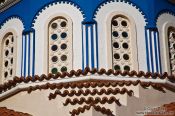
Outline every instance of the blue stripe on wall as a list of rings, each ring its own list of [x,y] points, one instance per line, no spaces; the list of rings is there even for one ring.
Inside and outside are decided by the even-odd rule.
[[[153,57],[153,53],[152,50],[153,52],[152,43],[152,34],[150,30],[149,29],[149,34],[150,46],[150,51],[151,61],[150,59],[151,62],[152,72],[154,72],[154,62],[153,59],[154,61]]]
[[[83,30],[84,32],[83,23],[81,27],[82,29],[82,70],[84,70],[84,64],[85,66],[84,61],[84,35],[83,37],[84,33]]]
[[[156,71],[154,72],[159,72],[158,63],[158,57],[157,48],[158,50],[157,45],[157,41],[156,32],[154,30],[154,46],[155,52],[155,56],[156,62],[155,60],[156,64]]]
[[[150,72],[150,65],[149,56],[149,52],[148,41],[149,37],[148,39],[147,29],[145,27],[145,33],[146,41],[145,39],[146,43],[146,54],[147,64],[148,72]]]
[[[159,62],[160,72],[162,75],[162,69],[161,58],[160,47],[160,43],[159,38],[160,40],[159,35],[159,33],[157,31],[157,35],[158,39],[157,37],[158,42],[158,46],[159,58]]]
[[[93,30],[93,24],[89,27],[91,27],[91,65],[92,67],[90,68],[94,68],[94,39],[95,39],[93,35],[94,35]]]
[[[35,31],[33,29],[33,63],[32,61],[33,69],[32,67],[33,71],[32,69],[32,75],[34,78],[35,72]]]
[[[85,67],[89,66],[89,52],[88,45],[89,47],[88,36],[88,26],[87,25],[85,26],[86,32],[85,30],[86,34],[86,48],[85,46],[86,50],[86,66]]]
[[[95,26],[96,24],[96,56],[97,60],[96,58],[97,62],[97,69],[99,69],[99,61],[98,48],[98,30],[97,26],[98,26],[96,22]]]
[[[23,62],[23,57],[24,53],[23,55],[24,49],[23,50],[24,43],[23,45],[24,39],[23,41],[24,37],[22,34],[22,50],[21,63],[21,78],[23,75],[23,64],[24,60]]]
[[[23,36],[25,36],[24,41],[25,42],[24,45],[24,77],[26,77],[26,54],[27,56],[26,52],[27,48],[26,49],[27,39],[26,35]]]
[[[30,43],[31,37],[30,36],[31,34],[29,32],[28,45],[28,76],[30,76]]]

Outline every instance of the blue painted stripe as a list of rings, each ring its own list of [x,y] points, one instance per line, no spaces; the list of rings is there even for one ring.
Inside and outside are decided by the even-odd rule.
[[[154,58],[153,60],[153,54],[152,41],[152,34],[150,30],[149,29],[149,34],[150,46],[150,52],[151,60],[152,72],[154,72],[154,60],[153,62]]]
[[[157,48],[158,50],[157,45],[157,41],[156,32],[154,30],[154,46],[155,52],[155,56],[156,62],[155,60],[156,64],[156,72],[159,72],[158,63],[158,57]]]
[[[23,48],[23,44],[24,40],[23,42],[24,36],[22,34],[22,50],[21,63],[21,78],[23,75],[23,54],[24,56],[23,51],[24,51]]]
[[[157,37],[158,42],[158,46],[159,58],[159,64],[160,72],[162,75],[162,68],[161,59],[160,46],[160,42],[159,38],[160,40],[159,36],[159,32],[157,32],[157,35],[158,39]]]
[[[27,37],[25,33],[25,37],[24,40],[25,38],[24,42],[25,40],[24,47],[24,77],[26,77],[26,54],[27,56],[26,52],[27,54],[26,50],[27,50],[26,46],[27,42]]]
[[[99,69],[99,61],[98,48],[98,30],[97,26],[98,26],[96,22],[96,54],[97,58],[96,56],[97,60],[96,58],[97,62],[97,69]]]
[[[30,41],[31,37],[30,39],[30,34],[29,32],[28,45],[28,76],[30,76]]]
[[[81,27],[82,29],[82,70],[84,70],[84,35],[83,37],[84,33],[83,30],[84,32],[83,23]]]
[[[88,45],[89,47],[88,36],[88,26],[87,25],[85,26],[86,32],[86,66],[85,67],[89,66],[89,52]]]
[[[145,27],[145,37],[146,41],[145,39],[146,43],[146,54],[147,64],[148,72],[150,72],[150,67],[149,56],[149,52],[148,41],[149,37],[148,39],[147,29]]]
[[[94,68],[94,39],[95,39],[93,35],[94,35],[93,30],[93,23],[91,26],[91,30],[90,28],[91,32],[91,58],[92,68]]]
[[[35,31],[33,31],[33,64],[32,62],[33,67],[32,70],[33,68],[32,73],[32,77],[34,77],[35,73]]]

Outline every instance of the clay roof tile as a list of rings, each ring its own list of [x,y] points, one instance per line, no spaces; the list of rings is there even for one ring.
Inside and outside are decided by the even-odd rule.
[[[18,112],[13,110],[8,109],[5,107],[0,107],[0,116],[33,116],[27,113]]]

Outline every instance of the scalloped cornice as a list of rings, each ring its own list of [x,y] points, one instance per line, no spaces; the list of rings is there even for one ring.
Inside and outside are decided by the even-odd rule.
[[[61,0],[62,1],[56,1],[55,3],[55,1],[51,3],[46,5],[40,9],[39,10],[35,16],[34,17],[32,22],[32,26],[33,28],[34,24],[36,21],[39,15],[43,13],[43,11],[44,11],[49,8],[58,4],[65,4],[74,6],[74,7],[80,11],[84,19],[86,18],[85,14],[80,6],[76,4],[73,2],[69,1],[65,1]]]
[[[140,8],[140,7],[133,3],[133,2],[125,0],[108,0],[110,1],[106,1],[102,3],[98,6],[94,12],[94,18],[96,18],[97,13],[101,10],[99,9],[103,9],[101,8],[107,5],[108,4],[117,2],[115,3],[124,3],[134,7],[139,11],[144,18],[146,23],[147,22],[148,22],[147,18],[148,19],[146,15]]]
[[[11,16],[7,18],[1,23],[0,24],[0,29],[4,28],[2,27],[6,25],[5,24],[14,19],[17,19],[21,21],[23,25],[24,26],[25,26],[24,23],[23,19],[19,16],[15,15]]]

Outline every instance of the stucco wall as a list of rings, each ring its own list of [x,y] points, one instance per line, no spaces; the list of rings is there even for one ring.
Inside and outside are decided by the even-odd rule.
[[[69,104],[68,106],[62,106],[65,101],[66,97],[64,98],[60,96],[57,96],[56,99],[49,100],[48,98],[49,94],[55,92],[52,90],[37,90],[29,94],[26,92],[21,92],[5,100],[1,101],[0,106],[1,107],[5,107],[19,111],[29,113],[35,116],[58,116],[56,115],[63,116],[70,116],[69,112],[73,110],[71,109],[77,108],[81,106],[82,107],[87,104],[77,105],[73,106]],[[121,102],[122,106],[119,106],[114,103],[112,104],[106,104],[100,105],[102,104],[96,104],[111,110],[112,110],[114,115],[120,114],[118,115],[121,116],[134,116],[136,115],[136,111],[143,111],[144,107],[153,107],[160,106],[164,104],[170,103],[174,101],[175,101],[175,94],[169,90],[165,90],[165,93],[162,92],[151,88],[145,89],[139,86],[138,86],[134,88],[140,88],[136,90],[139,91],[139,96],[135,97],[135,96],[130,97],[126,94],[122,95],[115,95],[115,97],[121,99],[125,99],[126,104],[123,103],[125,102]],[[80,116],[101,116],[102,114],[98,112],[91,108],[89,111],[85,109],[85,113],[81,114],[80,112]],[[71,97],[71,99],[74,98],[80,98],[78,97]],[[133,87],[128,87],[129,90]],[[108,95],[103,95],[99,97],[106,96]],[[93,96],[94,98],[97,96]],[[77,90],[77,89],[78,88],[74,89]]]

